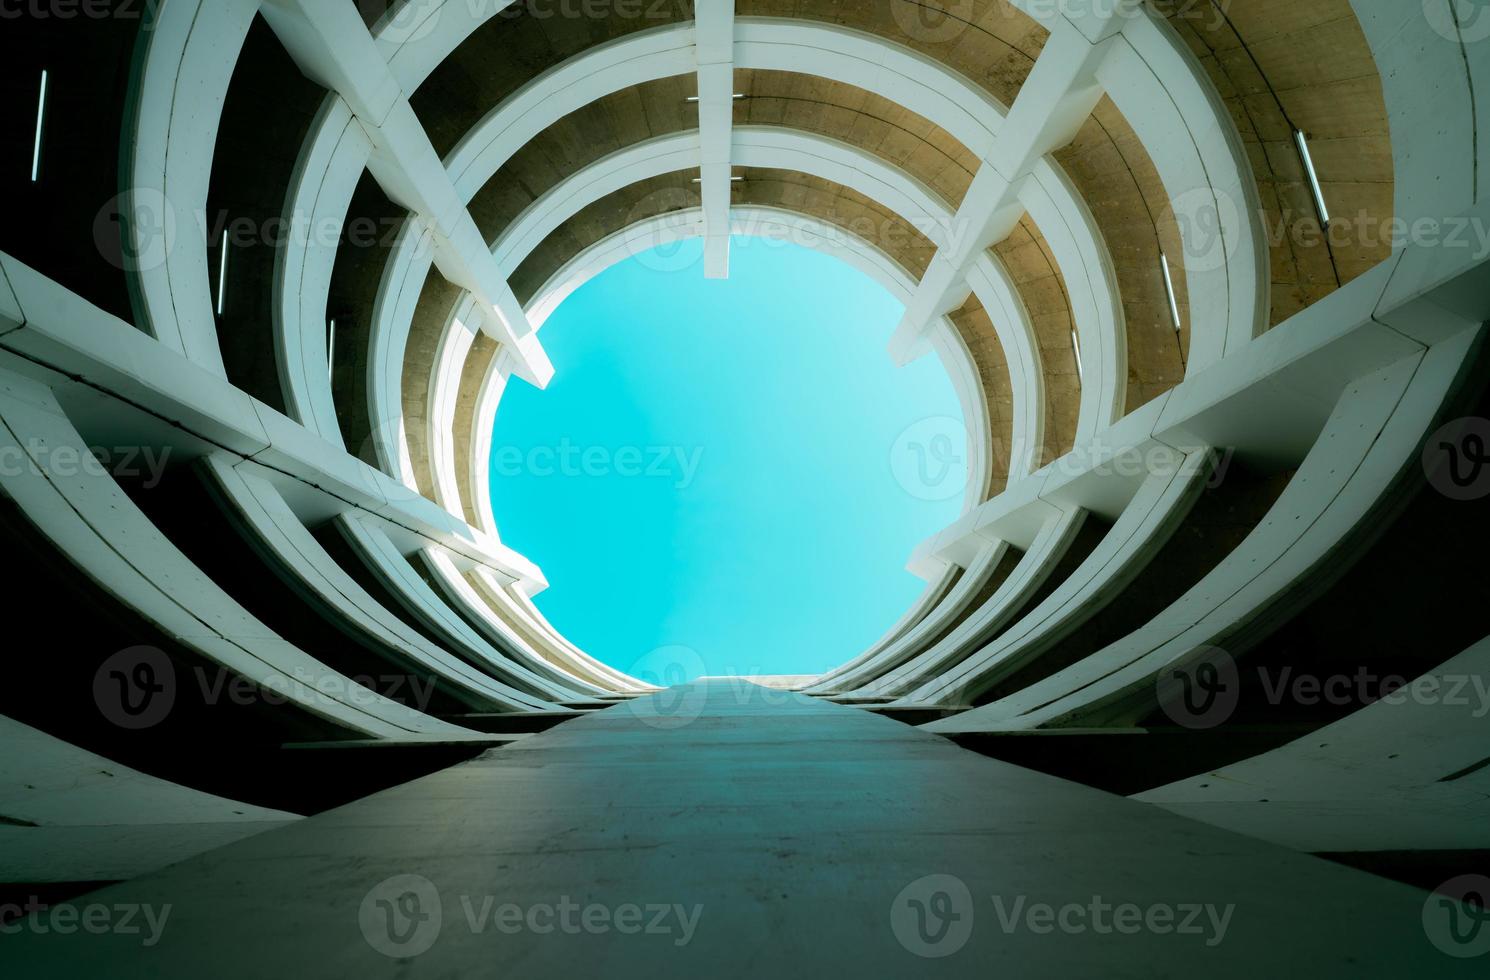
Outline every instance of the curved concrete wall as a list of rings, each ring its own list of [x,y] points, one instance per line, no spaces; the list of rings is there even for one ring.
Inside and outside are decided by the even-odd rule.
[[[137,628],[172,663],[286,691],[278,705],[256,704],[241,729],[263,743],[326,741],[483,746],[500,734],[649,690],[570,644],[533,605],[543,572],[500,542],[487,467],[493,418],[509,383],[547,384],[541,326],[566,295],[639,248],[699,236],[707,275],[727,275],[729,236],[789,234],[868,273],[906,305],[889,353],[900,360],[935,353],[961,401],[973,471],[960,517],[908,556],[928,589],[881,640],[804,688],[987,744],[1060,732],[1145,730],[1176,707],[1181,682],[1223,649],[1233,665],[1260,662],[1346,571],[1390,562],[1377,537],[1442,484],[1421,462],[1430,432],[1482,409],[1471,380],[1484,370],[1486,188],[1490,57],[1443,0],[1401,5],[1330,0],[1307,10],[1271,0],[1204,23],[1133,1],[1068,5],[980,0],[967,38],[931,41],[879,5],[749,4],[646,24],[599,22],[591,34],[553,32],[506,5],[412,0],[367,26],[353,5],[296,0],[172,0],[137,37],[123,132],[95,134],[99,151],[120,156],[133,324],[58,283],[61,272],[0,255],[0,441],[25,465],[0,472],[6,527],[49,554],[45,582],[68,583],[95,613],[99,638]],[[241,142],[245,86],[287,57],[313,86],[302,141],[274,148],[288,180],[224,159]],[[271,271],[237,273],[210,212],[283,202]],[[60,674],[37,670],[27,723],[96,753],[109,748],[96,725],[70,721]],[[1291,742],[1233,766],[1250,781],[1310,800],[1305,773],[1330,765]],[[1277,238],[1279,220],[1313,207],[1293,129],[1309,141],[1325,198],[1343,211],[1320,244]],[[1174,780],[1152,798],[1304,842],[1328,839],[1314,827],[1279,827]],[[57,446],[81,460],[99,441],[171,454],[158,479],[59,464]],[[183,707],[177,731],[208,739],[240,723],[205,703]],[[423,700],[360,685],[361,665],[432,687]],[[226,316],[216,308],[222,268],[255,302]],[[1212,511],[1230,488],[1257,505],[1216,532]],[[131,734],[116,749],[143,770],[161,743]],[[1436,722],[1398,711],[1402,739],[1428,738]],[[1366,721],[1314,718],[1352,741],[1366,739]],[[191,759],[174,758],[168,778],[196,785]],[[372,246],[352,240],[362,219],[377,225]]]

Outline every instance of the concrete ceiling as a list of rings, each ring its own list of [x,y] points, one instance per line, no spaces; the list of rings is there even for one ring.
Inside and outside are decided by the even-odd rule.
[[[1347,0],[1253,0],[1185,14],[1194,4],[1176,4],[1169,20],[1195,53],[1226,104],[1251,159],[1269,231],[1272,295],[1270,327],[1329,295],[1390,255],[1390,241],[1382,230],[1393,215],[1394,175],[1390,135],[1380,76],[1365,37]],[[1292,135],[1295,127],[1305,133],[1334,223],[1329,237],[1320,234],[1316,209]]]
[[[1332,212],[1355,227],[1391,216],[1391,156],[1379,79],[1364,39],[1346,0],[1303,5],[1260,0],[1233,11],[1169,3],[1169,21],[1195,51],[1229,108],[1248,149],[1269,225],[1290,230],[1271,237],[1271,326],[1323,297],[1386,256],[1389,247],[1349,233],[1331,246],[1307,227],[1314,209],[1292,139],[1293,125],[1308,133]],[[1175,330],[1160,256],[1182,256],[1180,233],[1153,160],[1115,104],[1105,96],[1070,145],[1053,155],[1090,210],[1112,260],[1125,325],[1128,369],[1124,408],[1131,413],[1184,378],[1190,333],[1187,285],[1176,258],[1170,260],[1181,327]],[[957,209],[979,164],[976,154],[921,116],[866,90],[811,75],[804,72],[736,70],[734,124],[784,126],[839,139],[899,167]],[[691,18],[690,3],[647,4],[644,16],[593,18],[498,16],[474,32],[416,91],[411,100],[439,152],[447,153],[491,108],[543,71],[605,40]],[[797,17],[842,25],[897,41],[962,72],[1006,105],[1013,100],[1049,34],[1003,0],[938,7],[895,0],[850,5],[818,0],[747,0],[736,5],[737,16]],[[566,115],[514,154],[473,198],[470,209],[484,237],[494,242],[527,207],[565,178],[627,145],[696,127],[695,78],[686,74],[627,88]],[[1071,338],[1074,323],[1068,290],[1041,230],[1026,216],[1012,237],[991,250],[1006,267],[1030,315],[1044,361],[1047,411],[1043,461],[1071,448],[1081,390]],[[798,173],[737,167],[732,203],[785,207],[819,218],[873,242],[917,278],[924,273],[935,248],[899,216],[845,187]],[[699,205],[695,172],[679,171],[606,195],[561,224],[521,263],[511,282],[524,302],[575,254],[632,222]],[[1008,370],[986,312],[974,298],[952,315],[981,377],[994,429],[993,493],[1007,475],[1010,399]],[[435,349],[457,292],[426,287],[406,350],[404,404],[412,417],[421,415]],[[486,371],[469,369],[463,380],[479,385]]]

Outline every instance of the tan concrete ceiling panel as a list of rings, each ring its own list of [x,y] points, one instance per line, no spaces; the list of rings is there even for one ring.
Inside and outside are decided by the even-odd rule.
[[[514,219],[540,196],[566,178],[607,155],[651,138],[698,127],[697,108],[686,99],[696,91],[695,75],[668,77],[626,89],[591,103],[555,122],[513,155],[477,193],[469,205],[472,215],[487,241],[494,242]]]
[[[454,416],[454,430],[452,443],[454,451],[456,480],[460,497],[462,512],[467,523],[477,527],[480,523],[475,502],[475,488],[472,478],[471,452],[476,440],[475,423],[483,382],[500,348],[499,343],[485,334],[480,334],[473,341],[461,371]]]
[[[1375,62],[1348,0],[1251,0],[1217,9],[1183,12],[1187,4],[1169,3],[1172,23],[1197,54],[1227,105],[1246,146],[1258,183],[1271,251],[1272,301],[1270,325],[1275,325],[1326,296],[1391,255],[1388,221],[1393,217],[1394,171],[1386,108]],[[1294,126],[1305,132],[1333,221],[1327,236],[1318,225],[1316,209],[1293,138]]]
[[[558,0],[533,0],[512,6],[483,24],[455,49],[411,95],[411,103],[439,153],[443,156],[488,112],[523,85],[546,70],[598,44],[642,30],[692,20],[692,0],[647,0],[643,2],[614,4],[602,2],[591,8],[580,2],[562,3]],[[587,8],[605,12],[605,16],[586,16]]]
[[[974,294],[963,306],[948,316],[968,348],[981,381],[988,408],[991,443],[989,450],[990,482],[983,490],[982,499],[986,499],[1002,491],[1007,484],[1013,434],[1013,402],[1007,359],[994,327],[985,309]]]
[[[875,245],[891,257],[916,278],[923,276],[935,248],[915,227],[883,205],[837,183],[792,171],[763,168],[741,168],[736,172],[744,178],[732,186],[732,205],[758,205],[782,207],[808,215],[840,228]]]
[[[1071,145],[1054,155],[1092,212],[1113,261],[1126,327],[1128,376],[1125,412],[1133,411],[1183,380],[1189,339],[1188,293],[1183,270],[1184,258],[1179,229],[1160,178],[1149,155],[1114,103],[1105,96]],[[1164,282],[1161,254],[1170,256],[1172,275],[1183,327],[1177,334]]]
[[[428,412],[434,362],[446,324],[457,303],[464,297],[464,292],[447,281],[436,268],[428,273],[416,306],[405,347],[400,392],[405,434],[417,488],[422,495],[433,501],[436,497],[430,453]]]
[[[700,207],[699,186],[692,181],[698,171],[688,170],[665,174],[629,185],[588,205],[548,235],[518,267],[510,278],[512,288],[521,302],[528,303],[540,288],[567,262],[585,249],[609,235],[639,221],[675,211]]]
[[[1036,463],[1042,465],[1069,452],[1073,446],[1079,412],[1081,385],[1072,338],[1075,323],[1066,285],[1049,244],[1033,221],[1026,215],[1012,234],[990,251],[1004,264],[1029,315],[1041,353],[1046,397],[1046,412],[1043,454]]]
[[[979,163],[976,156],[947,132],[917,114],[864,89],[815,76],[792,72],[741,69],[735,72],[735,91],[745,97],[735,102],[734,125],[766,125],[783,126],[826,135],[871,152],[906,171],[940,195],[954,209],[961,203]]]
[[[1048,38],[1048,31],[1005,0],[862,0],[736,0],[737,16],[797,17],[843,25],[898,42],[957,69],[1006,105],[1011,104]],[[810,73],[811,65],[803,65],[803,70]]]

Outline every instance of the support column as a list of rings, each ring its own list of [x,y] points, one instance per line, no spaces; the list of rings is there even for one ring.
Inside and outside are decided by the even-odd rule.
[[[937,250],[889,344],[892,357],[902,365],[930,351],[925,335],[929,322],[960,306],[968,298],[967,270],[977,255],[1009,236],[1027,211],[1020,199],[1021,188],[1040,159],[1071,142],[1096,106],[1103,92],[1095,74],[1125,16],[1131,16],[1129,0],[1121,0],[1101,15],[1088,13],[1079,23],[1063,18],[1052,30],[1050,38],[1018,94],[958,210],[944,247]]]
[[[704,223],[705,278],[720,279],[728,278],[730,220],[732,119],[734,99],[733,59],[734,0],[698,0],[695,10],[700,151],[700,185]]]
[[[266,0],[261,13],[304,73],[343,98],[374,146],[368,167],[390,199],[409,209],[430,232],[435,264],[449,281],[469,291],[477,301],[483,330],[513,352],[519,376],[541,388],[548,383],[554,369],[408,100],[353,5],[319,3],[314,0]]]

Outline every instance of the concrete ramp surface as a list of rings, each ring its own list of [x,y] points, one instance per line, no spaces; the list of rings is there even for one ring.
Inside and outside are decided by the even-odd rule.
[[[1169,812],[998,762],[883,716],[738,681],[716,680],[675,688],[580,718],[466,763],[74,901],[76,918],[55,908],[13,925],[0,945],[0,970],[12,977],[247,977],[722,976],[1005,976],[1057,978],[1131,976],[1480,976],[1473,960],[1446,956],[1437,927],[1479,928],[1473,921],[1452,922],[1418,890],[1182,818]],[[90,914],[100,922],[130,914],[138,931],[86,929]]]

